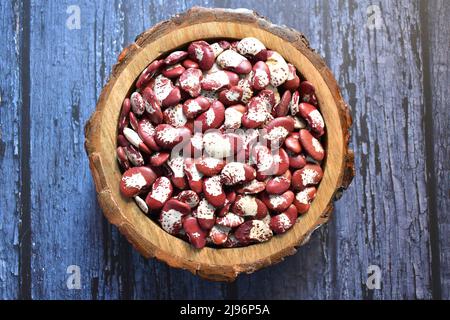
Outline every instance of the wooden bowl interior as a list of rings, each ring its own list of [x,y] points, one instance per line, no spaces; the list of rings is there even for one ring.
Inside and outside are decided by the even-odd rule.
[[[251,25],[238,22],[206,22],[179,28],[162,35],[154,41],[146,44],[130,59],[125,61],[126,65],[120,73],[106,96],[105,107],[102,111],[100,147],[100,154],[106,182],[121,213],[126,218],[121,223],[126,232],[135,239],[134,245],[146,256],[156,256],[174,267],[183,267],[194,264],[200,269],[215,267],[232,267],[237,271],[250,271],[248,267],[258,268],[258,263],[273,257],[287,254],[317,227],[320,217],[333,197],[341,176],[345,148],[341,122],[337,107],[331,92],[320,73],[313,65],[309,59],[290,43],[269,32]],[[119,193],[119,183],[121,175],[115,156],[117,125],[122,102],[132,89],[138,76],[151,61],[164,54],[195,40],[221,38],[239,39],[250,36],[258,38],[269,48],[277,51],[289,62],[293,64],[302,75],[316,86],[320,109],[326,123],[327,133],[326,141],[327,157],[324,163],[324,177],[318,189],[317,196],[307,214],[303,215],[291,230],[264,243],[242,248],[224,249],[205,248],[201,250],[194,249],[186,242],[168,234],[141,212],[133,200],[126,199]],[[133,227],[125,228],[125,225]]]

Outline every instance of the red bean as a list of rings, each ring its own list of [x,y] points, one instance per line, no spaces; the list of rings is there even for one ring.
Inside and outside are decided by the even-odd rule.
[[[116,156],[123,175],[119,185],[122,195],[134,199],[139,208],[151,218],[155,216],[163,230],[187,241],[199,249],[207,245],[229,248],[267,241],[275,234],[285,233],[295,225],[298,215],[307,213],[316,195],[318,186],[323,176],[321,164],[325,156],[325,150],[320,138],[325,132],[325,124],[319,108],[314,85],[308,81],[301,81],[295,66],[285,61],[280,53],[266,48],[260,40],[249,37],[235,42],[218,41],[211,44],[201,40],[190,43],[187,48],[170,52],[163,59],[154,61],[147,66],[136,81],[136,86],[124,100],[119,114]]]

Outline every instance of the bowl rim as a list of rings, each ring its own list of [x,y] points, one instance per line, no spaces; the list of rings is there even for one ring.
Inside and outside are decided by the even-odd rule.
[[[195,7],[186,12],[175,16],[169,20],[161,22],[138,36],[135,42],[129,46],[120,54],[118,62],[113,68],[111,75],[100,96],[95,111],[86,125],[85,132],[86,139],[85,144],[100,206],[108,220],[118,227],[132,245],[145,257],[155,257],[174,267],[186,269],[205,278],[212,280],[234,280],[240,272],[251,272],[282,260],[286,256],[296,252],[296,248],[308,240],[313,231],[328,221],[333,207],[333,202],[350,183],[354,175],[353,162],[353,153],[348,147],[350,134],[351,118],[348,106],[343,100],[337,82],[321,57],[311,49],[304,35],[292,29],[275,25],[256,13],[248,10],[218,9]],[[274,237],[270,241],[241,248],[218,249],[212,248],[194,249],[186,242],[168,234],[139,210],[132,199],[126,199],[119,194],[120,171],[115,156],[115,142],[117,134],[117,124],[121,103],[138,76],[148,63],[162,54],[194,40],[217,38],[241,38],[257,34],[260,40],[271,42],[267,47],[278,51],[303,74],[307,67],[313,72],[306,77],[316,85],[318,98],[321,108],[327,100],[326,108],[321,109],[327,128],[327,143],[329,139],[329,128],[333,128],[333,144],[326,147],[328,155],[324,164],[324,176],[309,212],[298,219],[304,223],[298,223],[287,233]],[[214,34],[212,30],[221,30],[221,34]],[[125,84],[130,84],[128,89],[119,86]],[[223,28],[226,23],[227,29]]]

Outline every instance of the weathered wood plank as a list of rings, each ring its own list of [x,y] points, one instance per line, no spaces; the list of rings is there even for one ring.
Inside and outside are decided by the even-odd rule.
[[[68,7],[74,4],[68,1],[43,3],[32,0],[31,13],[31,112],[32,116],[31,131],[31,184],[33,249],[32,268],[32,298],[70,298],[85,299],[129,297],[128,276],[131,270],[128,257],[130,250],[129,246],[103,218],[98,207],[84,149],[84,124],[92,112],[101,89],[107,78],[109,71],[122,47],[123,37],[123,13],[120,8],[120,2],[100,1],[78,1],[75,7]],[[81,290],[69,290],[66,285],[68,265],[78,265],[81,270]],[[66,24],[68,18],[76,12],[80,8],[80,28],[69,29]]]
[[[0,72],[1,76],[0,81],[0,169],[2,173],[0,177],[0,184],[2,188],[0,195],[0,299],[17,299],[19,295],[19,246],[21,242],[19,234],[19,229],[21,212],[20,155],[21,150],[20,143],[22,92],[20,67],[22,56],[22,4],[14,2],[1,2],[0,7],[0,31],[5,42],[0,49]]]
[[[448,146],[450,138],[450,120],[449,116],[450,96],[450,69],[449,65],[450,57],[450,23],[448,18],[450,14],[450,4],[447,0],[427,1],[424,6],[428,24],[425,36],[429,41],[429,50],[425,67],[425,72],[429,72],[430,78],[429,87],[425,87],[428,92],[428,114],[425,118],[430,130],[428,143],[430,147],[427,151],[427,156],[432,163],[429,173],[429,180],[432,185],[431,189],[437,199],[433,204],[437,219],[436,223],[437,239],[440,243],[436,248],[440,253],[439,260],[435,262],[441,285],[441,295],[443,299],[450,299],[450,221],[449,217],[450,207],[450,160],[450,150]]]
[[[326,9],[330,16],[325,54],[344,91],[344,95],[352,106],[354,119],[353,144],[355,151],[356,166],[359,170],[351,188],[337,206],[336,215],[336,273],[336,298],[382,298],[386,299],[431,298],[430,239],[429,235],[426,167],[424,158],[426,133],[423,126],[424,108],[424,99],[422,87],[422,46],[419,27],[420,17],[418,1],[354,1],[349,2],[331,1]],[[368,265],[378,265],[382,273],[382,290],[369,291],[365,285]]]

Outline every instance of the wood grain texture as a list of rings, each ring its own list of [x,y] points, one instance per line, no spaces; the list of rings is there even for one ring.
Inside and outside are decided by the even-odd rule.
[[[389,299],[414,298],[432,298],[432,293],[430,245],[426,171],[425,158],[425,133],[423,125],[423,117],[425,113],[422,80],[422,45],[420,37],[420,17],[418,1],[375,2],[371,1],[345,3],[340,1],[331,1],[325,9],[331,17],[327,37],[322,41],[327,44],[325,54],[344,89],[347,99],[353,107],[355,121],[353,143],[357,154],[356,166],[360,169],[351,192],[345,193],[336,213],[336,239],[337,273],[335,287],[339,298],[360,298],[369,297]],[[367,291],[365,284],[367,268],[371,264],[380,266],[382,273],[382,290]],[[379,5],[381,23],[379,28],[370,28],[367,10],[371,5]],[[339,38],[333,37],[336,33],[341,34]]]
[[[428,90],[428,99],[427,110],[429,114],[426,120],[429,125],[427,128],[431,131],[428,142],[430,147],[427,151],[427,156],[432,162],[432,168],[429,172],[429,180],[432,185],[431,189],[436,199],[432,204],[436,214],[437,231],[436,240],[438,244],[436,249],[439,256],[437,270],[441,284],[441,295],[443,299],[450,299],[450,221],[449,217],[450,207],[450,151],[449,147],[450,135],[450,118],[449,114],[450,100],[450,25],[448,17],[450,16],[450,2],[439,0],[427,2],[425,7],[428,26],[425,36],[429,41],[429,52],[424,70],[429,73],[429,86],[425,86],[425,90]]]
[[[3,38],[8,40],[8,45],[2,45],[0,49],[0,93],[0,169],[2,173],[0,177],[1,190],[0,195],[0,299],[16,299],[19,295],[19,246],[21,242],[19,231],[21,213],[20,150],[20,127],[22,97],[21,76],[19,68],[22,56],[22,31],[20,27],[22,23],[21,11],[23,7],[17,2],[1,2],[0,7],[0,30]]]
[[[81,16],[81,29],[70,30],[66,27],[67,9],[72,2],[49,2],[33,1],[31,8],[31,27],[33,34],[31,41],[31,112],[33,116],[31,127],[31,168],[33,253],[32,260],[32,298],[58,298],[93,299],[127,297],[129,269],[127,257],[131,249],[121,239],[116,230],[104,221],[98,208],[90,175],[83,149],[83,126],[91,111],[100,89],[106,80],[110,67],[114,62],[123,44],[123,12],[108,1],[97,2],[87,1],[78,2]],[[69,290],[66,285],[68,265],[78,265],[81,269],[82,290]],[[43,65],[43,60],[52,62]]]

